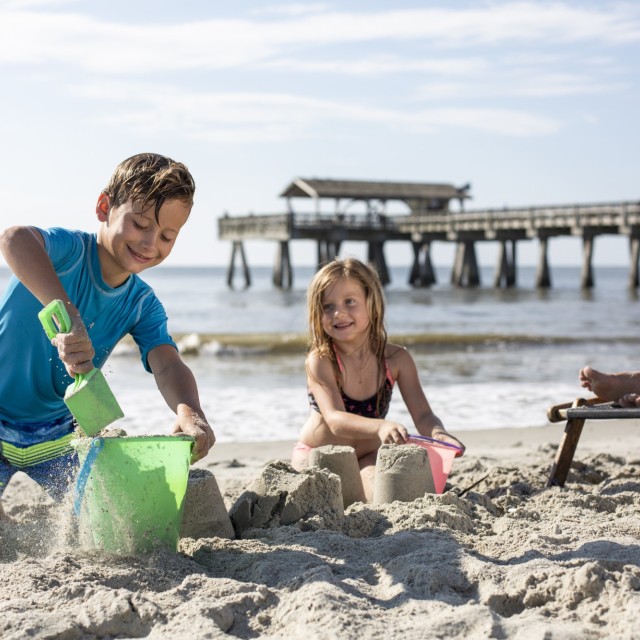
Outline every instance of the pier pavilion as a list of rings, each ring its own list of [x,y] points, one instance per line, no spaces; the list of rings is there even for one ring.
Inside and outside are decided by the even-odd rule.
[[[318,268],[337,256],[343,241],[366,241],[368,260],[376,267],[384,284],[389,283],[389,274],[384,254],[384,243],[390,241],[411,242],[414,258],[408,281],[414,287],[430,286],[436,282],[431,256],[431,244],[437,241],[457,243],[451,281],[455,286],[472,287],[481,284],[475,248],[477,242],[497,240],[499,248],[493,283],[496,287],[511,287],[516,285],[516,247],[518,241],[538,240],[540,249],[536,275],[536,287],[551,287],[548,253],[549,239],[559,236],[578,236],[583,238],[582,288],[590,288],[594,285],[592,262],[595,237],[607,234],[626,235],[630,241],[629,287],[639,287],[640,233],[640,201],[492,209],[464,211],[470,185],[456,187],[450,184],[382,182],[296,178],[280,195],[286,199],[286,213],[234,216],[224,215],[218,222],[219,239],[233,242],[227,277],[228,286],[233,286],[237,259],[241,262],[245,286],[251,282],[243,241],[253,239],[276,241],[279,245],[272,280],[277,287],[290,288],[294,279],[288,243],[298,239],[316,240]],[[313,212],[298,213],[293,208],[293,198],[314,199]],[[406,211],[393,213],[387,209],[389,203],[401,203]],[[328,200],[333,201],[332,212],[322,211],[322,205]],[[449,206],[454,201],[460,209],[453,211]]]

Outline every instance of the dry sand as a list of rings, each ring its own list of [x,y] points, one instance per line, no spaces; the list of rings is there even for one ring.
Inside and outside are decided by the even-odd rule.
[[[65,543],[64,516],[25,475],[17,474],[2,498],[3,509],[15,522],[0,524],[0,568],[1,574],[0,635],[4,640],[28,638],[286,638],[290,639],[451,638],[545,639],[640,638],[640,421],[587,422],[566,487],[544,489],[545,479],[562,431],[562,424],[527,430],[505,430],[464,433],[467,455],[455,463],[446,494],[426,496],[415,501],[374,506],[356,503],[342,513],[304,514],[301,520],[282,524],[277,517],[263,519],[270,528],[244,530],[243,539],[206,538],[181,540],[180,553],[158,552],[145,556],[114,556],[77,550]],[[267,484],[287,467],[269,465],[272,475],[266,480],[263,471],[268,460],[288,460],[291,443],[247,443],[240,445],[219,445],[198,466],[213,472],[229,510],[255,477]],[[476,484],[460,497],[457,493]]]

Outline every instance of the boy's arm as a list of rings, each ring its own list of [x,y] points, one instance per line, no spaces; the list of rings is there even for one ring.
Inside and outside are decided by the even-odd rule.
[[[171,345],[164,344],[156,347],[148,353],[148,363],[153,373],[159,390],[170,408],[175,412],[177,417],[172,430],[173,433],[182,433],[193,436],[196,440],[194,453],[192,458],[193,462],[206,456],[215,441],[213,432],[200,406],[199,396],[195,379],[191,371],[183,361],[176,349]]]
[[[69,297],[58,277],[44,246],[44,241],[41,234],[35,227],[15,226],[7,229],[0,234],[0,250],[8,265],[16,276],[35,297],[45,306],[54,299],[61,299],[66,307],[72,324],[71,331],[67,334],[60,334],[51,341],[58,349],[59,355],[71,377],[76,373],[88,373],[93,367],[92,361],[95,353],[83,322],[77,309]]]

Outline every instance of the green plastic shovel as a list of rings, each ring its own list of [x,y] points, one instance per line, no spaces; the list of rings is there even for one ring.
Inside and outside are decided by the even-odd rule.
[[[116,420],[124,416],[122,410],[107,383],[102,373],[97,367],[85,374],[76,374],[74,383],[69,386],[65,393],[64,400],[79,426],[86,435],[91,437]],[[53,300],[37,314],[49,339],[53,339],[59,333],[68,333],[71,329],[71,322],[64,304],[61,300]]]

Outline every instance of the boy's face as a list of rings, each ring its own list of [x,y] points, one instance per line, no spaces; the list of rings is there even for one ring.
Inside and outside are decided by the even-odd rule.
[[[111,209],[109,196],[101,194],[98,200],[96,211],[101,224],[98,236],[99,254],[103,278],[112,287],[122,284],[130,274],[137,273],[161,263],[170,253],[181,229],[188,219],[191,209],[191,204],[176,199],[165,201],[161,207],[156,220],[155,203],[151,203],[143,210],[140,202],[127,202]]]

